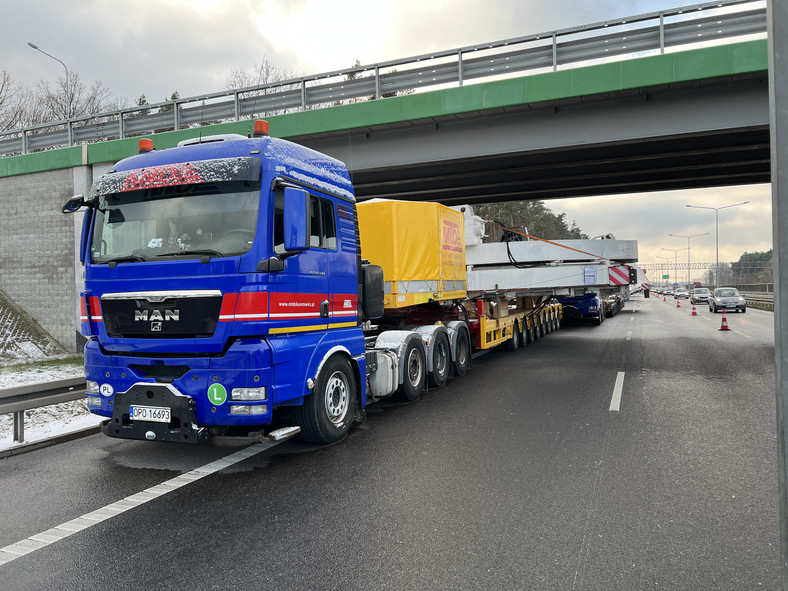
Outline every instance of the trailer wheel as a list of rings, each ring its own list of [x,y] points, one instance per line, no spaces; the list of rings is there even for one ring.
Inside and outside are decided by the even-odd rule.
[[[348,360],[341,356],[332,356],[325,364],[320,372],[313,393],[305,398],[302,405],[293,407],[291,413],[296,424],[301,427],[300,435],[303,440],[313,443],[334,443],[345,437],[351,426],[355,414],[357,401],[355,375]]]
[[[535,327],[532,317],[529,323],[530,324],[525,331],[527,344],[533,343],[537,340]]]
[[[520,332],[516,322],[515,324],[512,325],[512,331],[511,338],[504,342],[504,346],[505,350],[510,351],[515,351],[519,348],[520,342]]]
[[[420,340],[416,339],[411,339],[407,345],[405,355],[404,380],[395,393],[395,398],[408,402],[417,400],[423,392],[426,380],[426,367],[424,350]]]
[[[460,329],[457,336],[454,354],[454,374],[460,377],[465,376],[470,366],[470,361],[471,359],[469,333],[464,329]]]
[[[526,337],[527,330],[524,324],[522,322],[518,323],[519,329],[519,340],[521,348],[525,348],[527,344],[527,335]]]
[[[440,387],[444,385],[448,379],[451,359],[449,342],[448,337],[445,333],[441,332],[436,335],[433,348],[432,363],[433,370],[429,375],[429,382],[432,387]]]

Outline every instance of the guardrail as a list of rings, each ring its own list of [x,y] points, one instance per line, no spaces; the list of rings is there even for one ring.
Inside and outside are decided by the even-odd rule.
[[[750,0],[717,0],[713,1],[520,37],[270,83],[96,114],[0,132],[0,156],[126,137],[282,113],[302,111],[361,100],[383,98],[402,92],[460,86],[471,80],[492,80],[523,72],[554,71],[560,67],[608,60],[614,57],[635,57],[664,52],[668,49],[752,35],[765,35],[767,30],[765,2]]]
[[[13,413],[14,417],[13,432],[13,442],[18,443],[24,442],[24,411],[31,409],[80,399],[85,396],[86,383],[84,378],[69,378],[44,383],[32,384],[8,388],[0,389],[0,414],[8,414]]]
[[[774,311],[774,293],[769,294],[761,292],[762,293],[752,292],[746,293],[742,292],[742,294],[746,299],[748,307],[752,307]]]

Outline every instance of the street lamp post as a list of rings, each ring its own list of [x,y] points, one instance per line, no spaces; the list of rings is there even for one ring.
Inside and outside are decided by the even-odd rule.
[[[678,279],[677,262],[677,253],[687,249],[681,248],[683,249],[676,249],[662,248],[662,250],[665,250],[670,251],[674,253],[674,275],[676,279]]]
[[[672,234],[669,234],[669,236],[686,238],[688,243],[687,250],[687,255],[688,259],[687,260],[688,264],[687,275],[687,283],[690,284],[690,265],[691,261],[690,256],[690,239],[692,238],[710,234],[706,231],[705,233],[697,234],[689,236]]]
[[[686,205],[686,207],[713,210],[715,211],[715,232],[716,254],[715,284],[715,287],[719,287],[719,233],[719,210],[747,204],[749,201],[738,203],[715,208],[715,207],[691,205]]]
[[[669,279],[669,264],[667,263],[670,259],[670,257],[666,257],[658,256],[655,258],[661,259],[666,262],[665,263],[666,267],[668,270],[668,281]],[[663,275],[662,279],[663,283],[665,282],[664,273],[664,269],[662,269],[662,275]]]
[[[67,120],[71,118],[71,101],[70,94],[69,75],[69,71],[65,63],[56,57],[44,51],[34,43],[28,42],[29,46],[60,63],[65,68],[66,104],[66,118]]]

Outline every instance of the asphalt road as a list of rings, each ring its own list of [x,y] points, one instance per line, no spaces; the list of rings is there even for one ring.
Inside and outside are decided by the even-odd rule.
[[[98,435],[0,461],[1,512],[0,560],[23,547],[32,551],[0,565],[0,589],[322,589],[637,590],[720,590],[779,589],[780,566],[772,313],[755,310],[726,316],[731,331],[719,332],[722,316],[699,306],[693,318],[689,307],[653,298],[635,300],[602,326],[568,326],[515,353],[494,352],[476,359],[469,374],[409,405],[382,403],[368,408],[368,421],[340,443],[323,448],[292,441],[235,456],[231,450],[160,443],[117,441]],[[120,505],[111,504],[162,483],[166,484]],[[48,530],[78,530],[56,542]],[[201,468],[222,457],[237,463]],[[109,506],[86,519],[70,521]]]

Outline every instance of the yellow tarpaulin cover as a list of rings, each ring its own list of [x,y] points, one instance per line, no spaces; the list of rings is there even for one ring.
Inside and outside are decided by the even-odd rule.
[[[375,200],[358,204],[362,257],[383,268],[386,292],[385,308],[399,308],[434,301],[464,298],[466,286],[464,223],[463,213],[436,203],[429,203],[388,200]]]

